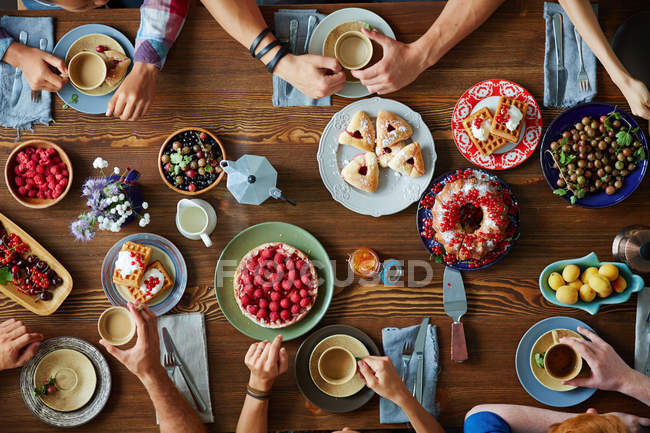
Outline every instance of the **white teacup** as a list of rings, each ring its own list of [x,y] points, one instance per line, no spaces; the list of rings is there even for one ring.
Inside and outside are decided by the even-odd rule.
[[[216,213],[211,205],[206,201],[199,199],[183,199],[178,202],[176,218],[176,224],[179,231],[182,235],[189,239],[196,240],[201,239],[207,247],[212,246],[212,242],[209,236],[217,225]]]

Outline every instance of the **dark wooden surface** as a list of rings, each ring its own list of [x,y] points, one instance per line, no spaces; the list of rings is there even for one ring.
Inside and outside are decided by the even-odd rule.
[[[194,7],[158,81],[155,104],[145,119],[134,123],[62,110],[59,98],[54,100],[56,123],[49,127],[37,126],[34,133],[21,137],[53,140],[67,150],[75,167],[75,181],[69,196],[49,210],[33,211],[18,205],[3,183],[0,187],[0,210],[32,234],[68,268],[75,280],[73,292],[57,313],[47,318],[38,317],[0,296],[0,321],[14,316],[48,336],[73,335],[97,343],[96,321],[101,311],[109,306],[100,284],[100,266],[108,247],[125,235],[138,231],[136,224],[117,234],[102,232],[90,244],[74,244],[66,227],[84,206],[79,195],[81,182],[92,172],[92,160],[100,155],[112,165],[137,167],[141,171],[144,193],[151,206],[152,223],[147,230],[168,237],[182,250],[189,267],[189,288],[175,312],[200,311],[206,315],[213,408],[216,420],[209,431],[233,431],[243,399],[247,371],[241,360],[251,340],[235,331],[221,313],[213,293],[213,271],[220,251],[237,232],[258,222],[278,220],[300,225],[316,236],[343,270],[347,254],[361,246],[373,247],[383,258],[428,259],[414,228],[415,205],[398,214],[377,219],[355,214],[334,202],[319,178],[316,155],[320,134],[331,115],[351,101],[336,96],[330,108],[272,108],[270,75],[222,31],[202,7]],[[464,321],[470,360],[460,365],[450,361],[450,320],[443,314],[441,284],[442,266],[434,264],[434,282],[426,288],[394,288],[354,286],[338,289],[323,324],[343,323],[361,328],[380,344],[381,327],[413,325],[427,314],[438,325],[442,365],[438,386],[442,424],[461,427],[464,415],[475,403],[498,402],[537,405],[519,384],[514,367],[514,354],[520,337],[534,323],[549,316],[566,315],[584,320],[614,345],[627,362],[633,361],[635,297],[624,305],[604,307],[596,316],[551,305],[542,298],[537,281],[539,273],[550,261],[581,256],[593,250],[603,259],[611,259],[610,242],[621,227],[649,220],[648,179],[622,205],[600,210],[574,209],[553,195],[543,179],[537,153],[521,166],[499,174],[511,186],[521,202],[521,239],[507,258],[487,270],[464,273],[469,309]],[[541,1],[510,0],[489,21],[405,89],[389,96],[419,111],[434,135],[438,157],[436,173],[470,165],[455,148],[450,132],[450,117],[457,98],[471,85],[487,78],[506,78],[525,86],[541,104],[543,93],[544,24]],[[212,249],[181,237],[174,225],[175,203],[181,198],[163,186],[156,168],[156,154],[165,137],[177,128],[201,126],[221,136],[231,158],[250,153],[266,155],[279,171],[279,183],[284,192],[300,204],[295,208],[272,200],[259,207],[238,205],[222,184],[205,197],[216,207],[219,219]],[[277,381],[270,412],[270,429],[380,428],[377,398],[353,414],[331,415],[311,410],[298,392],[292,371]],[[128,432],[157,432],[152,407],[140,383],[106,353],[113,375],[113,391],[108,405],[95,422],[77,431]],[[443,3],[364,4],[387,19],[401,40],[411,41],[426,30],[442,9]],[[19,370],[0,372],[2,432],[56,432],[33,417],[21,400],[18,387]],[[82,23],[102,23],[115,26],[133,40],[140,18],[136,10],[104,10],[79,14],[55,13],[57,38]],[[648,415],[648,409],[631,399],[608,392],[597,392],[589,401],[572,410],[625,411]],[[600,19],[609,37],[628,15],[648,7],[645,1],[607,1],[600,3]],[[612,82],[599,68],[597,100],[629,107]],[[0,167],[14,145],[15,130],[0,130]],[[543,109],[544,125],[548,125],[558,111]],[[301,339],[286,344],[293,356]],[[317,6],[325,13],[338,6]],[[39,11],[21,15],[43,15]],[[273,9],[264,10],[269,18]]]

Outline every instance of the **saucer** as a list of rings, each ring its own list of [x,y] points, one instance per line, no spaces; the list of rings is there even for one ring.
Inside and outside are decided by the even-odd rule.
[[[51,378],[56,378],[55,385],[57,389],[56,393],[40,396],[41,400],[49,407],[57,411],[68,412],[76,410],[84,406],[92,397],[96,388],[97,380],[94,368],[90,360],[83,354],[77,351],[69,349],[60,349],[49,353],[38,363],[34,375],[34,386],[39,387]]]
[[[108,400],[111,389],[111,376],[108,364],[100,351],[89,343],[81,339],[73,337],[57,337],[43,341],[33,358],[20,370],[20,390],[25,404],[38,419],[50,425],[57,427],[75,427],[86,423],[92,420],[102,411]],[[58,352],[64,351],[63,359],[68,350],[77,353],[91,363],[92,373],[95,378],[95,384],[90,394],[91,398],[78,409],[66,412],[56,410],[47,405],[41,398],[34,393],[35,378],[37,369],[45,369],[48,362],[42,363],[49,355]]]
[[[145,245],[152,248],[152,254],[150,262],[157,260],[161,262],[174,282],[173,286],[159,295],[147,304],[157,316],[163,315],[173,308],[180,300],[185,290],[187,283],[187,267],[182,255],[176,246],[164,237],[149,233],[138,233],[124,238],[113,245],[106,255],[102,264],[101,279],[105,294],[112,305],[125,307],[132,299],[127,289],[115,284],[112,279],[118,254],[123,244],[128,241]]]
[[[359,21],[349,21],[340,24],[333,28],[327,35],[323,43],[323,55],[329,57],[336,58],[335,51],[336,42],[343,33],[354,31],[359,31],[366,26],[366,23]],[[373,48],[372,56],[364,69],[371,66],[382,58],[382,52],[381,47],[376,43],[371,41]],[[343,68],[346,75],[346,82],[354,82],[359,83],[359,80],[352,75],[350,70]]]
[[[76,54],[77,54],[83,51],[88,51],[95,52],[95,50],[98,45],[102,45],[106,47],[110,50],[125,54],[124,48],[113,38],[104,34],[98,33],[94,33],[83,36],[76,40],[69,48],[66,54],[65,59],[66,66],[70,61]],[[112,85],[108,85],[105,80],[98,88],[90,90],[83,90],[75,87],[75,89],[89,96],[103,96],[115,90],[122,83],[123,79]]]
[[[368,349],[357,339],[349,335],[343,334],[336,334],[325,338],[318,343],[314,348],[309,359],[309,370],[311,378],[318,388],[326,394],[337,398],[350,396],[359,392],[366,385],[358,372],[348,382],[338,385],[331,384],[324,380],[319,371],[318,366],[318,361],[324,351],[334,346],[339,346],[348,350],[357,358],[362,358],[369,355]]]
[[[537,353],[544,354],[550,346],[554,344],[552,333],[555,330],[549,330],[537,339],[537,341],[532,346],[530,354],[530,363],[533,374],[539,382],[550,390],[562,392],[570,391],[577,388],[574,386],[562,384],[562,381],[555,378],[548,374],[544,368],[540,368],[535,361],[534,356]],[[563,336],[569,336],[579,338],[583,338],[581,335],[574,331],[567,329],[555,329],[558,331],[562,331]],[[589,368],[586,362],[583,362],[583,366],[581,371],[578,376],[583,377],[588,376]]]

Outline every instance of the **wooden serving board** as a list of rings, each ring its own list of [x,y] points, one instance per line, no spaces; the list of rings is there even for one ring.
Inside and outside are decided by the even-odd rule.
[[[0,212],[0,220],[8,233],[14,233],[19,236],[30,248],[29,254],[34,254],[47,263],[60,277],[63,281],[61,285],[51,291],[53,298],[48,301],[42,301],[36,296],[32,296],[24,294],[17,289],[11,282],[4,285],[0,284],[0,291],[5,295],[20,305],[38,315],[45,316],[54,313],[70,293],[73,286],[72,278],[69,272],[41,245],[28,234],[12,221]]]

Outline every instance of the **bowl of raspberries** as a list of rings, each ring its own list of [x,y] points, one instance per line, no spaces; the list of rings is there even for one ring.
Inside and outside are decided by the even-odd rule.
[[[69,191],[73,176],[71,163],[68,156],[60,147],[53,143],[41,140],[31,140],[17,146],[9,156],[5,168],[5,180],[10,192],[17,201],[26,207],[38,209],[46,208],[55,204],[62,200]]]

